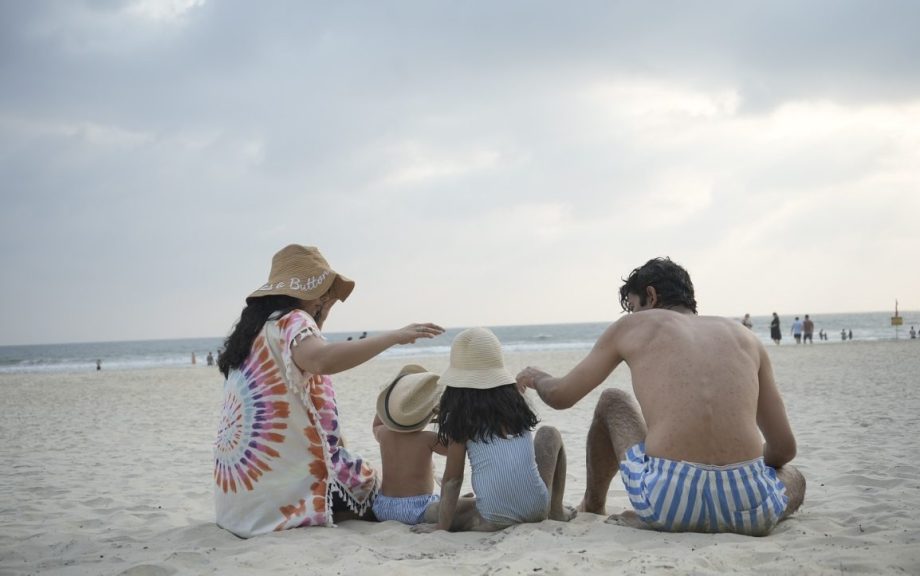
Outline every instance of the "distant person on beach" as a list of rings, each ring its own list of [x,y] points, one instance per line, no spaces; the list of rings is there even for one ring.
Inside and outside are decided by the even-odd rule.
[[[364,331],[359,338],[359,339],[363,339],[367,338],[367,333],[368,332]]]
[[[803,323],[797,315],[791,327],[791,332],[797,345],[801,343],[803,327]]]
[[[320,329],[334,304],[349,297],[355,283],[332,269],[316,247],[289,245],[274,255],[268,281],[246,298],[246,305],[216,361],[225,379],[223,405],[215,447],[215,500],[217,524],[242,538],[302,526],[333,526],[333,522],[353,518],[374,519],[369,509],[378,489],[378,474],[364,459],[347,449],[342,435],[336,397],[330,376],[362,364],[393,346],[440,335],[444,329],[432,323],[412,324],[397,330],[383,332],[359,342],[327,342]]]
[[[97,359],[96,362],[96,369],[97,371],[101,371],[101,359]]]
[[[731,532],[752,535],[767,535],[778,522],[796,511],[804,499],[805,479],[790,463],[796,453],[796,442],[774,377],[768,353],[754,333],[725,318],[697,315],[693,285],[687,272],[669,259],[657,258],[632,271],[620,290],[620,304],[629,314],[609,326],[588,355],[565,376],[555,377],[531,366],[517,374],[518,385],[536,390],[543,401],[557,409],[569,408],[602,383],[622,361],[629,365],[637,406],[630,394],[612,387],[601,393],[587,437],[587,478],[581,510],[606,515],[606,500],[611,481],[619,469],[634,512],[612,517],[610,521],[628,521],[664,531]]]
[[[911,326],[909,334],[911,339],[916,339],[917,333],[915,330],[914,326]]]
[[[851,329],[849,330],[848,331],[848,339],[851,340],[853,339],[853,333]]]
[[[810,317],[807,313],[803,322],[803,342],[813,344],[814,322],[810,318]]]
[[[191,355],[191,363],[192,365],[196,365],[196,356],[195,352],[192,352]]]
[[[439,407],[439,440],[447,449],[447,459],[443,476],[437,524],[423,524],[413,527],[415,532],[428,532],[436,529],[460,531],[497,531],[514,524],[537,522],[547,519],[568,521],[576,515],[573,509],[564,507],[563,500],[566,477],[566,457],[560,433],[556,428],[544,426],[532,435],[538,419],[517,386],[514,377],[505,369],[500,343],[494,333],[484,328],[470,328],[457,335],[452,343],[449,367],[439,379],[444,388]],[[468,454],[475,499],[459,499]]]
[[[393,520],[410,525],[438,522],[439,495],[435,493],[432,456],[436,453],[446,456],[446,446],[440,443],[436,432],[424,429],[435,415],[443,387],[439,383],[439,376],[418,365],[407,365],[402,368],[394,380],[381,391],[378,397],[376,414],[373,424],[374,435],[380,447],[382,479],[380,489],[373,503],[373,513],[379,521]]]
[[[206,357],[206,362],[208,366],[213,366],[214,364],[214,358],[213,354],[209,351]]]
[[[746,327],[749,329],[753,329],[753,324],[749,313],[746,313],[743,318],[741,323]]]
[[[845,341],[847,340],[847,336],[846,329],[842,329],[841,332],[841,338],[844,342]]]
[[[771,338],[777,346],[780,344],[782,337],[780,326],[780,320],[776,312],[774,311],[770,326]]]

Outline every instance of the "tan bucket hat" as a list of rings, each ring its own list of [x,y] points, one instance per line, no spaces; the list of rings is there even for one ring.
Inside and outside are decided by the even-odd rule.
[[[515,383],[515,379],[504,366],[501,344],[493,332],[485,328],[478,327],[465,330],[456,336],[451,346],[450,363],[449,368],[442,374],[440,381],[443,386],[456,388],[489,389]]]
[[[272,295],[286,295],[306,301],[315,300],[328,291],[338,300],[343,301],[351,294],[355,283],[332,269],[316,247],[291,244],[277,252],[273,257],[268,282],[263,285],[247,297],[247,304],[250,299]]]
[[[395,379],[380,392],[377,402],[377,414],[386,427],[397,432],[411,432],[423,429],[431,421],[435,408],[439,402],[443,388],[439,383],[437,374],[429,372],[422,366],[411,364],[403,367]]]

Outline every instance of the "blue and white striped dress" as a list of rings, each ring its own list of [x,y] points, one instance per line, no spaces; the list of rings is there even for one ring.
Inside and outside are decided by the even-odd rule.
[[[783,484],[777,477],[774,469],[765,465],[762,458],[727,466],[717,466],[676,461],[647,456],[644,443],[638,443],[629,449],[624,460],[620,462],[620,471],[630,500],[638,516],[655,529],[664,531],[729,532],[755,536],[767,535],[782,517],[788,501]]]
[[[471,482],[476,498],[476,509],[484,519],[496,525],[507,525],[529,522],[540,522],[546,518],[549,504],[549,494],[537,470],[532,434],[529,430],[521,435],[508,438],[492,438],[488,442],[470,441],[466,443],[471,469]]]

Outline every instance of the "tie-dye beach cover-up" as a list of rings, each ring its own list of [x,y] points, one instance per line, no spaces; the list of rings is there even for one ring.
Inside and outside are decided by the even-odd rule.
[[[215,490],[216,520],[218,525],[244,538],[272,531],[305,526],[332,526],[332,494],[337,493],[354,512],[363,514],[376,495],[378,480],[376,472],[359,457],[348,452],[340,431],[335,393],[329,376],[305,374],[293,363],[291,351],[304,337],[323,337],[313,319],[303,311],[295,310],[279,318],[270,317],[253,343],[251,353],[243,365],[230,373],[224,384],[223,408],[215,448]]]

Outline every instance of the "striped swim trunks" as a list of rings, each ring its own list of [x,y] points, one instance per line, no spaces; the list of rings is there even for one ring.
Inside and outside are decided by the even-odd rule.
[[[373,504],[373,512],[379,521],[393,520],[410,525],[418,524],[424,521],[425,513],[430,504],[439,501],[439,494],[425,494],[407,497],[390,497],[378,493]]]
[[[661,531],[728,532],[756,536],[767,535],[781,518],[788,502],[784,485],[777,477],[774,469],[765,465],[762,458],[731,465],[719,466],[682,462],[647,456],[644,442],[631,446],[619,467],[630,501],[638,516],[653,528]]]

